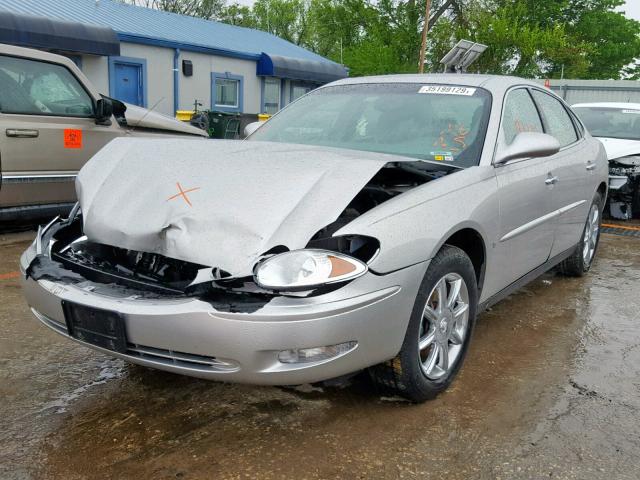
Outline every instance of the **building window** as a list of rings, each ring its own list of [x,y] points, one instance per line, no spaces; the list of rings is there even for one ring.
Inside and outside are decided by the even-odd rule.
[[[216,97],[215,106],[230,107],[238,108],[239,92],[239,80],[227,79],[216,79]]]
[[[290,102],[292,102],[300,97],[304,95],[313,89],[313,87],[307,84],[292,83],[291,90],[291,95]]]
[[[280,105],[280,90],[281,84],[280,79],[268,77],[264,78],[263,93],[263,112],[272,115],[278,112]]]
[[[235,112],[242,112],[243,96],[243,77],[227,73],[212,73],[212,110],[228,111]]]

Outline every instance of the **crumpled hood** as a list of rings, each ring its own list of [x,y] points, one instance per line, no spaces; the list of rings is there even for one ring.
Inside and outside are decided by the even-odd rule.
[[[134,128],[145,128],[170,131],[198,136],[209,137],[206,132],[189,124],[157,112],[131,104],[126,104],[126,110],[124,115],[128,126]]]
[[[608,160],[614,160],[625,156],[636,155],[640,155],[640,141],[614,138],[597,137],[604,146]]]
[[[291,249],[303,248],[317,231],[334,221],[365,184],[389,161],[411,160],[387,155],[309,146],[247,141],[210,141],[190,139],[117,138],[97,153],[81,170],[76,180],[76,189],[83,214],[84,232],[91,241],[160,255],[222,269],[236,276],[249,276],[257,259],[273,247],[283,245]]]

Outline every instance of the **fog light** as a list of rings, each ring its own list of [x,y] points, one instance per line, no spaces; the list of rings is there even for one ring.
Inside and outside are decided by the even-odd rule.
[[[356,340],[335,345],[302,349],[293,349],[281,351],[278,355],[279,362],[288,364],[295,363],[304,363],[315,362],[329,359],[346,353],[352,350],[356,347],[357,343]]]

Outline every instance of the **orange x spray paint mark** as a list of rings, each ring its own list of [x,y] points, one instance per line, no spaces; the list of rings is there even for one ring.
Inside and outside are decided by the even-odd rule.
[[[199,190],[200,188],[201,187],[196,187],[185,190],[184,190],[179,182],[176,183],[176,184],[179,191],[178,193],[168,198],[166,201],[169,201],[179,197],[182,197],[187,204],[192,208],[192,204],[189,199],[187,195],[187,193],[188,193]]]

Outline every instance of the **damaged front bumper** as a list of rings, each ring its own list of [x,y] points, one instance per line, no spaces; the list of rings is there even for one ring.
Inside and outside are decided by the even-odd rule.
[[[628,220],[640,216],[640,205],[638,202],[640,198],[640,166],[636,165],[632,166],[621,164],[618,161],[610,160],[609,177],[608,214],[613,218],[621,220]]]
[[[36,280],[27,273],[35,260],[49,262],[47,230],[57,228],[58,220],[42,231],[20,259],[24,293],[34,315],[43,323],[58,333],[103,352],[137,364],[202,378],[256,384],[288,385],[321,381],[354,372],[394,357],[400,349],[419,286],[429,263],[425,262],[385,275],[377,275],[371,272],[333,291],[306,297],[275,295],[259,305],[249,297],[239,293],[235,294],[233,304],[213,298],[146,296],[123,285],[98,283],[86,279],[58,264]],[[126,333],[126,347],[120,351],[114,351],[71,337],[65,319],[65,303],[117,313],[123,320]],[[315,361],[283,362],[281,353],[336,345],[349,345],[347,349],[334,356]]]

